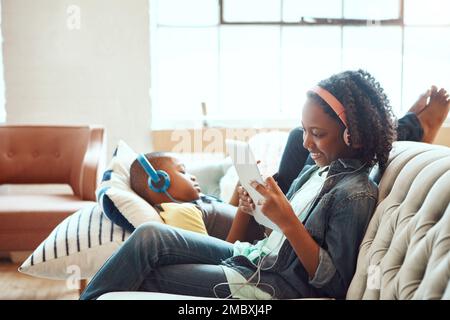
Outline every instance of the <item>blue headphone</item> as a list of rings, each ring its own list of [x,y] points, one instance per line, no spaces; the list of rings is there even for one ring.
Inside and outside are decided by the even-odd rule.
[[[158,193],[166,193],[170,186],[170,176],[165,171],[161,170],[155,170],[144,154],[138,154],[137,159],[149,177],[148,180],[148,185],[151,190]]]

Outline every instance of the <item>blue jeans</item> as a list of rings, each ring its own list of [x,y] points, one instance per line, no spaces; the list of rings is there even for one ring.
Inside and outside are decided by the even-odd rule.
[[[151,222],[142,225],[136,229],[119,250],[109,259],[97,273],[81,296],[81,300],[94,299],[105,293],[115,291],[143,291],[182,294],[209,297],[227,297],[230,293],[228,285],[218,285],[214,291],[214,286],[227,281],[220,263],[233,255],[233,245],[223,240],[176,228],[156,222]]]

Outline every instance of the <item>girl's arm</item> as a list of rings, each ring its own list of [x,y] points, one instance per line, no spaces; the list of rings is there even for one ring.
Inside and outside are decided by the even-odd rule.
[[[296,253],[297,257],[305,268],[309,275],[310,279],[314,278],[319,262],[319,257],[320,247],[315,241],[295,214],[289,202],[273,178],[270,177],[266,179],[266,186],[255,182],[254,187],[257,191],[263,195],[265,199],[261,209],[264,214],[271,220],[278,225],[290,243]]]
[[[319,257],[320,247],[311,236],[302,223],[299,219],[293,219],[291,223],[287,224],[282,230],[284,234],[290,243],[296,253],[297,257],[305,268],[309,275],[309,279],[313,279],[319,264]]]

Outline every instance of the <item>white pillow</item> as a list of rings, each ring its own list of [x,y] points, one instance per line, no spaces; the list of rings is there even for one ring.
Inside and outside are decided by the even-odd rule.
[[[84,279],[93,277],[104,263],[121,245],[130,235],[128,231],[112,223],[102,212],[98,204],[81,209],[62,221],[42,243],[37,248],[20,267],[19,271],[26,274],[38,277],[53,279],[67,279],[74,276]]]
[[[278,172],[279,166],[281,159],[282,154],[286,145],[289,133],[284,131],[271,131],[269,132],[265,132],[259,133],[255,135],[249,139],[249,144],[253,152],[256,159],[261,161],[259,168],[261,173],[263,177],[268,177],[273,175]]]
[[[117,148],[110,163],[105,172],[102,180],[96,192],[97,200],[105,215],[116,224],[131,232],[140,225],[146,222],[153,221],[164,223],[153,207],[133,191],[130,186],[130,168],[137,155],[122,139],[118,144]]]

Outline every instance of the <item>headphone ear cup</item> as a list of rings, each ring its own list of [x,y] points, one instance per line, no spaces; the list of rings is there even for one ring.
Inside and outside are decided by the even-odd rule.
[[[350,146],[350,135],[347,128],[344,131],[343,135],[343,139],[344,143],[348,146]]]
[[[158,176],[160,179],[158,183],[155,183],[149,176],[148,180],[148,184],[151,190],[158,193],[162,193],[167,191],[169,189],[170,185],[170,177],[165,171],[161,170],[157,170],[156,172]]]

